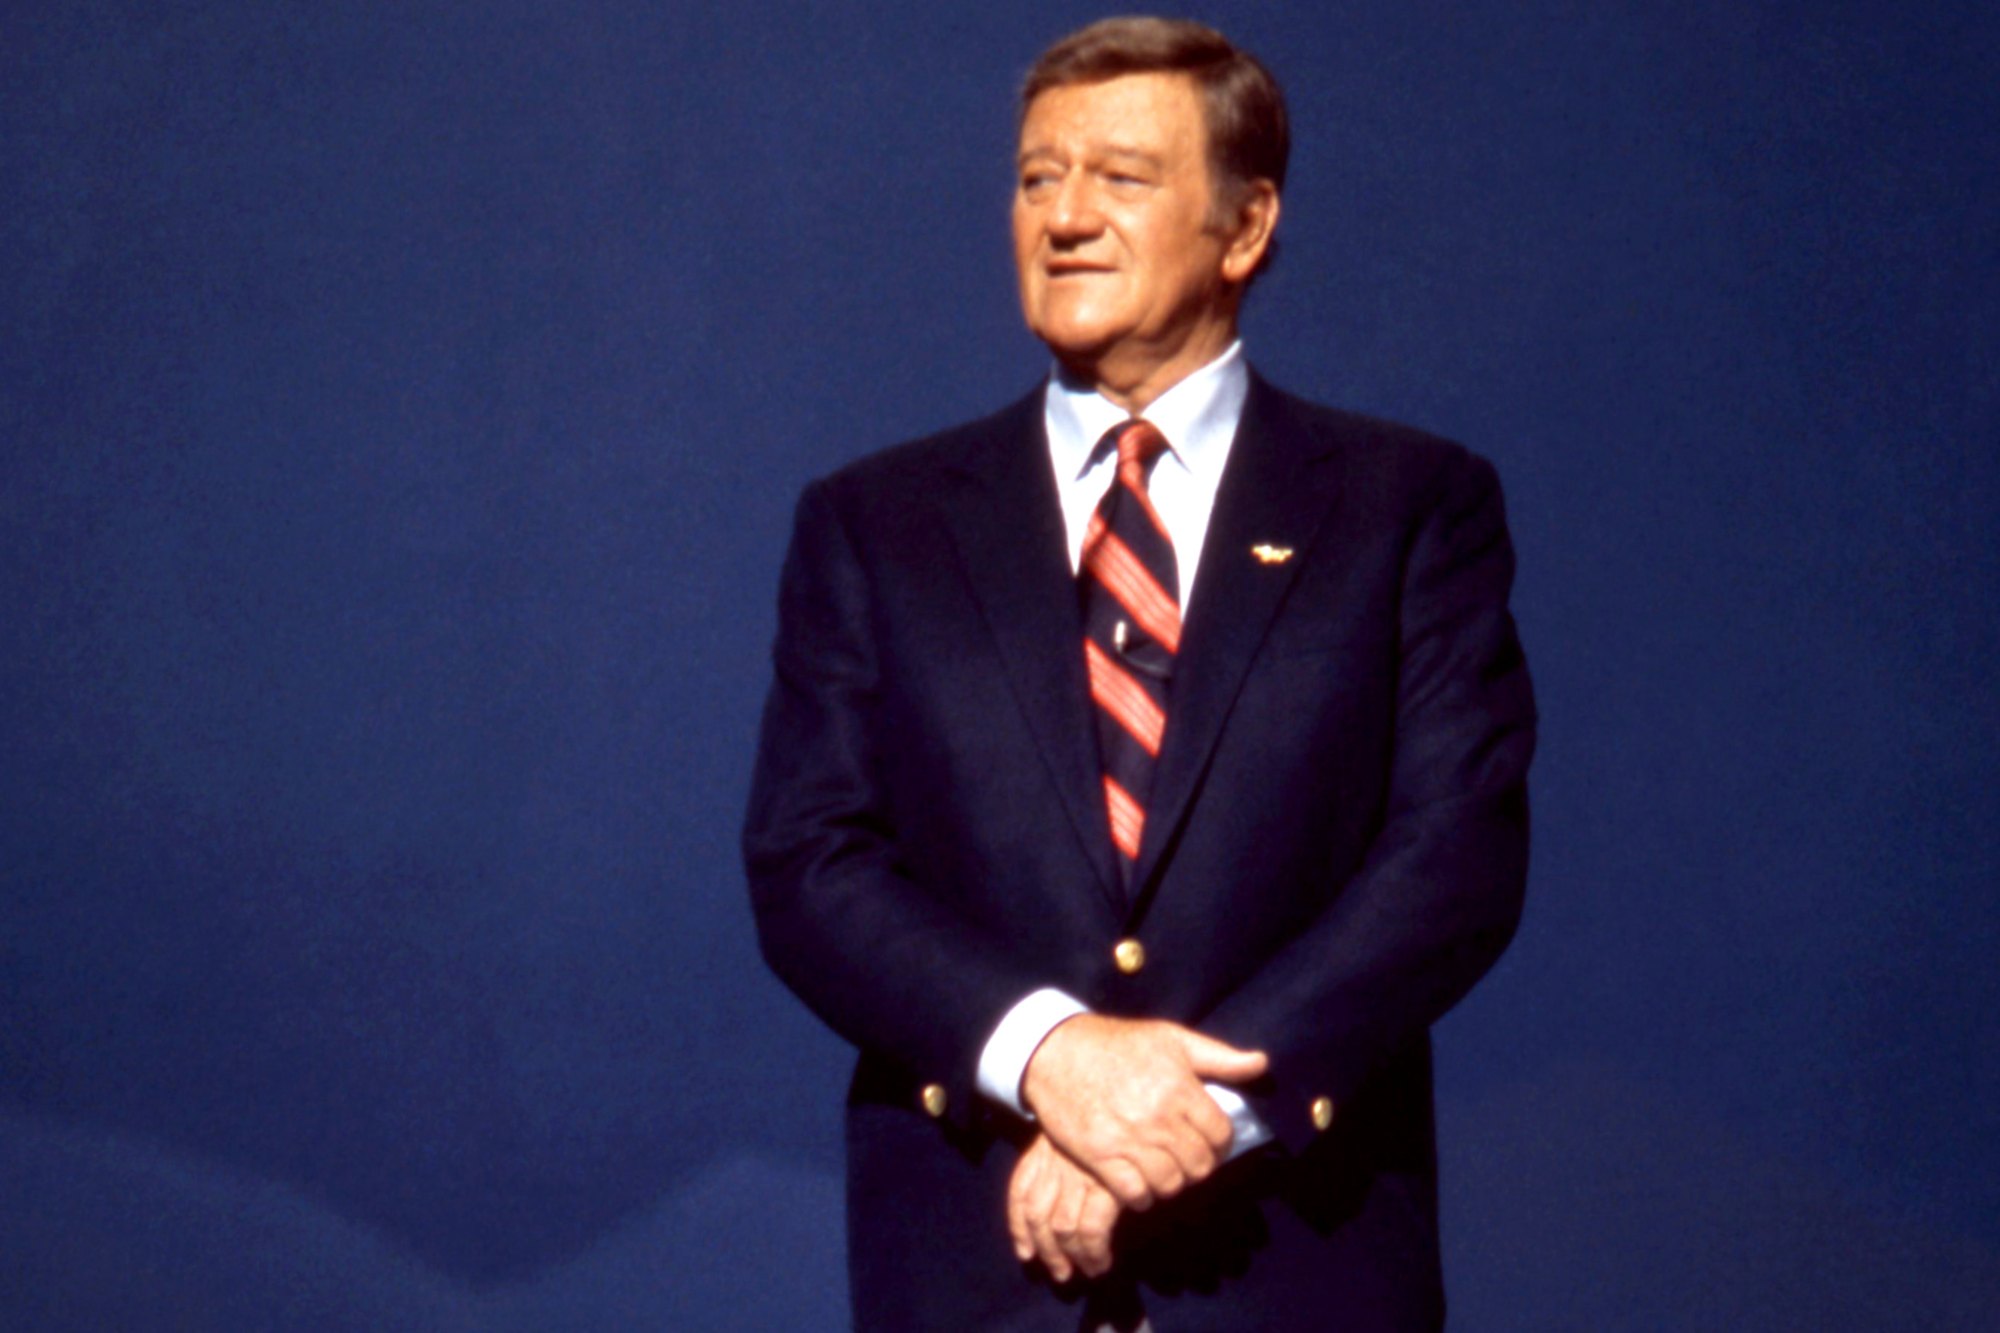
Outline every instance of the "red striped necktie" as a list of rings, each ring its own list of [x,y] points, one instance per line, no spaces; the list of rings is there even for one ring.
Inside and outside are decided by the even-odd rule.
[[[1148,495],[1149,472],[1169,446],[1158,429],[1138,419],[1114,428],[1097,446],[1099,452],[1115,448],[1118,459],[1116,479],[1090,518],[1079,563],[1085,654],[1104,774],[1103,783],[1111,835],[1127,882],[1140,847],[1152,774],[1166,726],[1166,706],[1181,627],[1177,566],[1170,537]]]

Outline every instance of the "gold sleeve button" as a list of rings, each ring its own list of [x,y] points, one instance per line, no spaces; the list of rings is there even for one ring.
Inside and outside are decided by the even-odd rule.
[[[1310,1106],[1311,1122],[1316,1130],[1323,1132],[1330,1128],[1335,1118],[1335,1106],[1330,1098],[1322,1096],[1313,1100]]]
[[[948,1095],[946,1089],[941,1085],[933,1083],[924,1086],[920,1093],[920,1101],[925,1112],[933,1118],[943,1117],[948,1105]]]
[[[1112,952],[1115,965],[1120,972],[1128,976],[1136,974],[1146,965],[1146,951],[1140,941],[1130,937],[1118,940]]]

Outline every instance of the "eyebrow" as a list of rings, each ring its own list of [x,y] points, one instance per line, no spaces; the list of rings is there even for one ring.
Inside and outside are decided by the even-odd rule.
[[[1100,156],[1105,159],[1118,159],[1140,163],[1157,170],[1163,169],[1163,160],[1158,155],[1135,148],[1115,146],[1103,148]],[[1017,158],[1017,165],[1023,165],[1040,158],[1058,158],[1064,156],[1053,147],[1042,146],[1022,151]]]
[[[1163,159],[1152,153],[1138,149],[1113,146],[1104,151],[1104,157],[1131,160],[1156,168],[1163,167]]]

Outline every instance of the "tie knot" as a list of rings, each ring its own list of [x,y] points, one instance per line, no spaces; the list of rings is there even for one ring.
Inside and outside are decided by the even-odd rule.
[[[1137,467],[1143,475],[1168,447],[1165,437],[1152,423],[1139,418],[1117,428],[1116,447],[1121,468]]]

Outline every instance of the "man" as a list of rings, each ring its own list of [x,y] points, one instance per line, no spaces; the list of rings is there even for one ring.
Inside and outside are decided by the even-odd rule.
[[[865,459],[806,489],[782,580],[779,635],[744,846],[762,944],[777,973],[860,1053],[848,1106],[850,1268],[857,1325],[873,1328],[1413,1329],[1442,1325],[1427,1028],[1493,963],[1519,918],[1533,702],[1506,602],[1513,562],[1492,469],[1459,447],[1409,429],[1310,406],[1257,380],[1236,344],[1237,311],[1277,227],[1288,143],[1283,103],[1267,72],[1217,34],[1195,24],[1135,19],[1094,24],[1045,52],[1024,85],[1013,230],[1023,312],[1058,364],[1047,384],[993,417]]]

